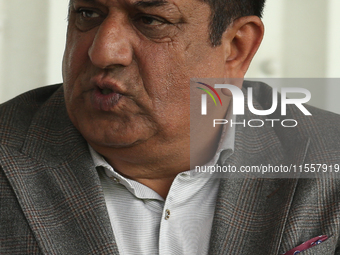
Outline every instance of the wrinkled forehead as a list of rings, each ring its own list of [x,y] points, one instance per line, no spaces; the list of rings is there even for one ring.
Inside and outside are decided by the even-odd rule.
[[[86,5],[108,7],[114,7],[128,9],[135,9],[142,10],[154,8],[162,8],[170,13],[174,12],[178,12],[186,16],[185,14],[190,15],[188,16],[193,16],[193,12],[197,12],[194,10],[198,8],[203,4],[201,0],[70,0],[69,5],[71,7],[77,5]]]
[[[107,5],[118,3],[116,4],[125,4],[135,6],[139,6],[141,5],[146,7],[149,6],[159,6],[166,5],[175,4],[175,5],[181,2],[187,1],[189,0],[70,0],[70,5],[76,2],[87,3],[95,3]]]
[[[154,9],[155,10],[161,10],[169,14],[177,14],[183,16],[183,21],[187,18],[191,18],[195,17],[201,8],[206,9],[207,7],[210,13],[210,6],[200,0],[70,0],[69,4],[70,10],[74,7],[83,5],[86,6],[98,7],[111,8],[111,7],[133,11],[145,11]]]

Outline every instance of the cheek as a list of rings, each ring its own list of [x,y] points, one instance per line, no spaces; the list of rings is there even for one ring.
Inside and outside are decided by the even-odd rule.
[[[66,46],[64,54],[63,63],[63,74],[64,82],[73,82],[77,77],[80,73],[86,71],[86,65],[88,65],[89,61],[88,51],[92,43],[92,35],[88,34],[82,34],[73,32],[69,27],[69,31],[67,35],[67,39]]]
[[[178,118],[183,122],[190,114],[190,78],[200,78],[223,77],[223,72],[221,56],[219,49],[213,48],[206,44],[192,43],[174,44],[155,44],[151,46],[147,44],[141,44],[135,51],[138,61],[139,70],[141,74],[147,92],[153,100],[153,106],[159,117],[167,117],[167,119],[173,119]]]
[[[163,132],[167,132],[173,134],[180,132],[184,132],[186,128],[188,133],[190,127],[189,123],[190,119],[190,70],[186,64],[185,59],[173,52],[168,51],[169,54],[159,53],[150,55],[154,58],[146,58],[141,65],[141,72],[143,76],[143,82],[148,95],[152,98],[153,108],[153,114],[156,115],[157,121],[163,128]]]
[[[84,36],[80,36],[79,34],[72,32],[68,32],[66,46],[63,59],[63,63],[62,68],[63,78],[65,93],[65,98],[69,104],[76,98],[81,91],[81,87],[76,84],[80,84],[80,80],[82,76],[82,74],[87,72],[90,61],[88,55],[88,50],[92,42],[91,38]]]
[[[154,108],[162,122],[162,125],[166,126],[169,133],[174,132],[190,132],[190,78],[224,78],[224,65],[223,54],[220,48],[213,48],[209,45],[204,47],[201,45],[192,45],[187,48],[174,50],[171,50],[176,48],[169,47],[167,51],[160,50],[155,54],[148,53],[154,58],[144,58],[141,70],[145,75],[146,79],[144,81],[148,90],[150,95],[156,94],[158,97],[154,102]]]
[[[190,78],[220,78],[224,77],[224,69],[225,65],[224,60],[224,56],[225,54],[222,47],[211,47],[211,45],[207,43],[201,43],[203,44],[190,45],[186,52],[186,58],[188,61],[188,65],[193,67],[190,74]]]
[[[160,84],[156,87],[163,87],[163,92],[167,95],[172,88],[181,89],[185,88],[183,81],[189,84],[188,78],[190,74],[190,69],[192,68],[192,64],[188,62],[187,56],[185,54],[185,45],[178,43],[170,43],[154,44],[150,45],[146,43],[140,45],[135,51],[137,58],[138,64],[141,74],[143,78],[152,81],[156,81]]]

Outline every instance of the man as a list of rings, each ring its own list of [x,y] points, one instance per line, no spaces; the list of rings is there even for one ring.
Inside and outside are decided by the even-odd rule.
[[[63,64],[64,84],[39,89],[23,95],[1,106],[0,160],[0,254],[277,254],[287,252],[302,242],[320,235],[328,235],[325,242],[310,249],[311,254],[333,254],[338,246],[339,228],[338,181],[333,179],[229,179],[201,178],[190,169],[189,79],[195,77],[222,78],[242,78],[262,39],[264,29],[260,18],[264,1],[138,0],[70,0],[69,21],[66,47]],[[339,142],[334,139],[339,121],[338,117],[310,109],[321,121],[330,118],[329,131],[324,139],[310,139],[320,128],[306,128],[314,123],[292,109],[289,114],[300,118],[302,124],[288,134],[271,129],[244,129],[217,131],[205,135],[204,142],[195,148],[195,153],[208,156],[198,158],[193,164],[218,163],[231,165],[286,162],[300,164],[317,159],[332,164],[339,163]],[[271,91],[264,85],[254,84],[254,97],[258,99],[258,106],[266,108],[269,103],[265,95]],[[228,113],[226,104],[223,109],[215,112],[216,117],[222,118]],[[221,141],[221,150],[216,150],[215,141]],[[245,117],[252,118],[248,110]]]

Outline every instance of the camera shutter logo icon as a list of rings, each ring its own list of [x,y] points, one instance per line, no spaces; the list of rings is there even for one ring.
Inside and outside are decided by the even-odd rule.
[[[202,94],[201,99],[201,114],[203,115],[207,115],[207,95],[208,94],[211,97],[215,104],[216,107],[217,105],[217,103],[214,96],[213,95],[210,91],[204,88],[198,87],[197,88],[201,90],[202,90],[207,93],[207,94]],[[202,85],[206,87],[212,91],[217,97],[222,107],[222,102],[220,97],[215,89],[211,86],[207,84],[201,82],[197,82],[197,83]]]

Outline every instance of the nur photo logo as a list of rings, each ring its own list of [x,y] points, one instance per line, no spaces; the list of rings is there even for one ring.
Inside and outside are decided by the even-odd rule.
[[[287,105],[295,105],[304,115],[308,116],[312,115],[303,104],[309,102],[311,98],[311,94],[310,91],[304,88],[288,87],[281,87],[281,93],[279,93],[277,88],[272,88],[272,103],[270,109],[257,109],[254,107],[253,94],[253,87],[248,87],[246,91],[247,97],[247,101],[245,98],[244,92],[237,86],[229,84],[215,84],[214,87],[202,82],[195,82],[203,86],[206,88],[199,87],[195,87],[207,93],[201,95],[201,115],[207,115],[208,110],[207,103],[207,94],[214,101],[215,107],[218,106],[215,96],[216,96],[220,103],[221,108],[223,106],[221,98],[216,89],[225,89],[229,90],[232,96],[232,103],[233,115],[244,115],[245,111],[245,106],[247,106],[250,112],[258,116],[268,116],[274,113],[278,108],[280,103],[281,116],[286,116],[287,112]],[[245,120],[241,122],[234,122],[223,119],[213,119],[213,128],[217,125],[224,125],[229,123],[231,126],[236,125],[240,125],[252,127],[260,127],[264,126],[266,122],[271,124],[273,128],[276,122],[280,122],[283,127],[294,127],[298,125],[297,121],[293,119],[260,119],[252,119],[247,122]],[[287,94],[299,95],[299,98],[289,98]],[[279,95],[281,100],[279,102]]]

